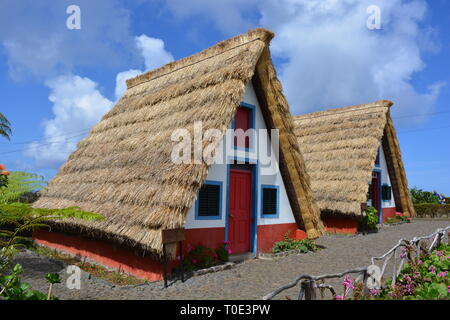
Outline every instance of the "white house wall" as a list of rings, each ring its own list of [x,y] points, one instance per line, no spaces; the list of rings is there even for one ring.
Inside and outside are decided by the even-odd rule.
[[[392,186],[390,180],[389,173],[386,160],[383,149],[382,145],[380,148],[380,167],[382,172],[381,173],[381,185],[385,185]],[[396,207],[393,193],[391,190],[391,200],[382,200],[382,208],[391,208]]]
[[[276,174],[268,175],[260,175],[261,169],[259,166],[256,206],[257,206],[257,225],[264,225],[282,224],[291,223],[295,223],[295,220],[286,191],[282,176],[278,169]],[[223,228],[226,226],[227,194],[227,164],[213,164],[208,173],[207,180],[222,182],[223,187],[222,194],[222,212],[220,220],[195,220],[195,204],[188,212],[185,225],[185,229],[208,228]],[[279,214],[278,218],[261,218],[261,185],[275,185],[279,186],[280,195],[279,200]],[[255,129],[267,129],[255,92],[251,83],[249,83],[246,88],[245,95],[242,102],[255,106]],[[256,162],[257,156],[256,152],[247,155],[251,162]],[[245,152],[237,151],[237,157],[245,157]],[[226,150],[222,140],[219,149]],[[271,145],[272,155],[274,150]]]

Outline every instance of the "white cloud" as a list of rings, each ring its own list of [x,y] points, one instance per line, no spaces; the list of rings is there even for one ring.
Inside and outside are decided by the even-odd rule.
[[[295,0],[225,1],[195,0],[188,6],[180,0],[170,0],[166,5],[176,16],[209,19],[225,34],[243,32],[251,23],[247,12],[254,11],[253,17],[259,15],[259,25],[272,30],[277,34],[271,46],[274,56],[282,61],[278,70],[284,88],[294,114],[304,113],[336,107],[370,102],[379,99],[391,99],[395,104],[393,109],[394,116],[431,113],[443,85],[442,82],[429,83],[428,88],[420,89],[413,86],[411,81],[415,75],[426,68],[423,58],[423,53],[436,53],[439,49],[436,30],[426,22],[427,12],[427,3],[423,0]],[[369,16],[366,8],[375,4],[381,8],[382,30],[370,30],[366,27]],[[427,117],[415,117],[412,121],[424,121]]]
[[[162,66],[168,63],[173,61],[174,59],[171,53],[165,50],[164,41],[160,39],[149,37],[143,33],[142,35],[135,38],[136,44],[141,53],[144,58],[145,62],[145,66],[147,70],[151,70]]]
[[[74,3],[70,0],[48,1],[22,0],[1,0],[0,5],[0,43],[4,48],[11,77],[16,80],[28,80],[32,77],[38,80],[47,80],[62,74],[74,72],[75,67],[95,67],[100,65],[104,68],[123,68],[124,63],[136,62],[139,57],[134,47],[134,38],[130,31],[130,14],[128,10],[121,7],[121,3],[117,0],[77,0],[76,4],[81,8],[81,30],[69,30],[66,26],[66,19],[70,16],[66,12],[66,8]]]
[[[101,118],[112,106],[113,102],[107,99],[98,91],[97,84],[88,78],[83,78],[76,75],[59,76],[45,83],[50,89],[49,99],[53,104],[53,108],[54,118],[44,122],[45,129],[44,140],[39,142],[35,142],[27,146],[26,155],[34,159],[38,167],[45,168],[51,168],[59,165],[66,160],[69,154],[74,151],[77,143],[82,137],[86,135],[91,126],[97,123]]]
[[[436,44],[430,37],[430,27],[421,27],[427,11],[426,1],[418,0],[407,1],[399,0],[380,0],[375,3],[381,8],[382,30],[369,30],[366,26],[368,15],[366,11],[368,6],[374,4],[373,0],[343,0],[339,1],[331,0],[266,0],[259,6],[262,14],[261,24],[275,31],[277,35],[272,46],[275,54],[286,59],[281,68],[281,79],[294,114],[303,113],[334,107],[363,103],[379,99],[389,99],[395,101],[394,114],[423,114],[431,111],[444,83],[431,83],[427,91],[419,93],[411,83],[412,76],[426,67],[422,58],[423,50],[436,50]],[[417,117],[413,120],[423,121],[424,118]]]
[[[143,73],[141,70],[131,69],[127,71],[120,72],[116,75],[116,79],[115,96],[116,100],[123,96],[127,89],[126,82],[129,79],[137,76]]]
[[[86,77],[81,77],[77,75],[55,77],[45,83],[50,90],[49,100],[53,105],[53,118],[43,123],[45,129],[43,141],[37,142],[28,145],[25,155],[34,159],[37,167],[42,168],[55,168],[62,164],[75,149],[78,141],[83,137],[87,135],[88,129],[98,122],[105,113],[111,109],[114,103],[102,95],[97,88],[98,84]],[[160,39],[152,38],[144,35],[135,38],[135,44],[145,63],[145,69],[153,69],[161,66],[173,60],[173,56],[164,48],[164,42]],[[117,101],[126,91],[126,80],[143,73],[140,69],[132,69],[117,73],[116,79],[115,96]]]
[[[160,39],[150,37],[144,34],[140,35],[142,36],[135,37],[135,43],[137,48],[144,59],[145,67],[146,70],[151,70],[162,66],[174,60],[172,54],[165,49],[164,41]],[[126,80],[133,77],[143,73],[143,71],[136,69],[130,69],[130,70],[119,72],[116,77],[116,81],[115,96],[117,100],[125,93],[126,89]]]

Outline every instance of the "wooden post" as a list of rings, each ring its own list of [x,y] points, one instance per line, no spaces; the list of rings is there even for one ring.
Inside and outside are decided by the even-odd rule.
[[[305,289],[305,300],[317,300],[316,293],[316,288],[315,281],[311,280],[309,280],[304,282],[303,281],[302,286],[304,283]]]
[[[181,277],[183,284],[185,281],[184,274],[183,257],[183,250],[182,241],[179,241],[180,253],[180,265],[181,273]]]
[[[163,244],[163,269],[164,287],[166,288],[168,287],[167,278],[167,259],[166,244]]]
[[[184,272],[182,264],[183,255],[182,252],[182,243],[185,239],[185,229],[167,229],[161,231],[161,237],[163,245],[163,271],[164,283],[164,287],[167,288],[167,280],[168,276],[167,274],[168,260],[167,253],[166,244],[176,243],[179,242],[180,246],[180,260],[182,276],[182,280],[184,283]]]

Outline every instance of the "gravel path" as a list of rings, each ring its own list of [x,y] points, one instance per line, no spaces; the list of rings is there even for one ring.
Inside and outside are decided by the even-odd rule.
[[[450,221],[427,221],[423,220],[408,224],[383,227],[379,233],[362,236],[325,236],[317,240],[317,244],[325,247],[325,249],[302,255],[294,255],[274,260],[265,260],[255,259],[238,264],[233,269],[191,278],[184,283],[180,281],[171,284],[170,288],[164,289],[161,281],[137,286],[114,286],[103,280],[92,277],[87,273],[83,272],[80,290],[70,290],[66,288],[66,269],[63,263],[29,252],[23,253],[16,259],[18,263],[22,263],[25,271],[23,279],[31,284],[34,288],[45,292],[48,288],[43,276],[48,272],[60,272],[63,282],[54,286],[54,293],[60,299],[198,299],[217,299],[221,300],[230,299],[260,299],[265,295],[279,287],[290,282],[299,274],[306,273],[317,275],[328,273],[334,273],[357,267],[363,267],[369,265],[371,256],[378,256],[384,253],[397,243],[400,238],[411,239],[416,236],[420,236],[429,234],[440,228],[450,225]],[[294,298],[299,290],[295,289],[282,294],[279,298],[284,299],[288,296]]]

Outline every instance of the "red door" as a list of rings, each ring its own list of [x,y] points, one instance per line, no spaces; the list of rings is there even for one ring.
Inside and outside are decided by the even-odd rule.
[[[250,171],[236,170],[230,169],[229,192],[229,215],[228,222],[229,230],[228,239],[233,253],[242,253],[250,251],[251,218],[252,192],[252,172]]]

